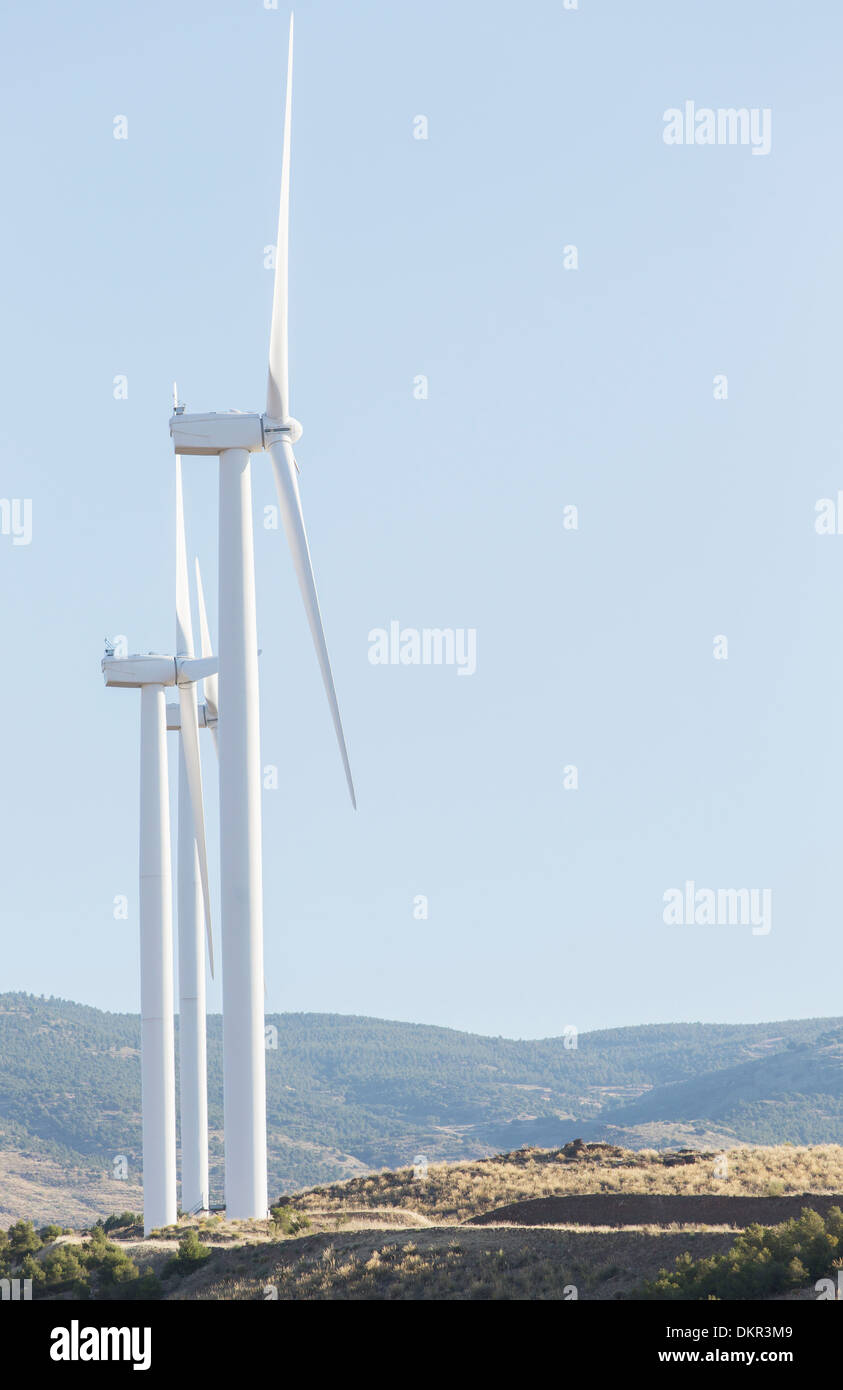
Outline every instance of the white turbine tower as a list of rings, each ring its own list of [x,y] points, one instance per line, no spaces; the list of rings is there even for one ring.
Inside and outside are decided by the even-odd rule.
[[[179,977],[179,1077],[181,1136],[181,1210],[189,1214],[209,1208],[206,1000],[202,922],[204,907],[198,851],[184,753],[180,750],[178,791],[177,852],[177,888],[176,892]],[[206,701],[197,705],[198,728],[208,728],[216,741],[216,712],[207,694],[207,687],[217,676],[205,676]],[[181,729],[180,705],[168,703],[166,709],[168,731]],[[210,644],[203,655],[211,655]]]
[[[291,16],[284,126],[284,137],[266,409],[265,415],[234,412],[188,415],[178,405],[169,424],[176,454],[219,457],[219,707],[221,908],[223,969],[224,1103],[227,1214],[234,1219],[262,1218],[267,1212],[266,1134],[259,713],[251,475],[250,454],[267,450],[271,457],[282,519],[330,707],[353,805],[357,805],[325,640],[299,494],[293,447],[303,431],[289,411],[288,356],[288,248],[293,27]]]
[[[106,686],[141,689],[140,826],[140,958],[144,1232],[174,1223],[177,1219],[172,904],[172,881],[167,767],[165,687],[179,686],[182,740],[186,758],[203,882],[207,882],[197,721],[195,717],[195,681],[216,670],[216,661],[180,659],[153,654],[118,657],[108,648],[101,664]],[[211,951],[210,917],[206,914],[209,947]]]
[[[188,1213],[209,1208],[205,947],[201,922],[209,910],[194,818],[190,776],[184,741],[179,739],[177,866],[177,896],[179,1007],[179,1078],[181,1134],[181,1209]],[[176,459],[176,648],[179,656],[193,659],[194,653],[184,516],[181,461]],[[195,710],[187,721],[192,725],[195,717],[199,728],[210,724],[215,735],[215,705],[211,717],[208,713],[209,698],[203,706],[198,705],[195,684],[180,693],[180,706],[167,705],[167,729],[181,729],[181,699],[189,701]],[[207,628],[198,562],[196,566],[204,638]],[[206,676],[206,690],[215,688],[216,676]],[[211,657],[209,639],[202,656]]]

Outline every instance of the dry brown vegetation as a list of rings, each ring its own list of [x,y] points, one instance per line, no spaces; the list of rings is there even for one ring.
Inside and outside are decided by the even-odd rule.
[[[69,1170],[66,1164],[43,1154],[9,1148],[0,1150],[0,1228],[19,1220],[30,1220],[39,1226],[51,1220],[63,1226],[82,1227],[114,1210],[139,1209],[142,1204],[142,1189],[139,1183],[117,1181],[105,1172],[92,1169]]]
[[[289,1195],[283,1203],[308,1225],[288,1236],[272,1221],[232,1222],[220,1216],[182,1218],[177,1225],[143,1239],[138,1229],[113,1232],[111,1237],[137,1264],[164,1277],[163,1296],[168,1299],[338,1300],[562,1300],[573,1297],[605,1300],[627,1296],[687,1252],[695,1258],[727,1251],[737,1232],[725,1227],[658,1227],[461,1225],[473,1216],[511,1202],[545,1196],[594,1193],[717,1194],[761,1196],[843,1192],[843,1148],[836,1146],[731,1149],[726,1156],[700,1152],[641,1152],[573,1144],[562,1150],[524,1150],[478,1161],[431,1166],[424,1180],[414,1177],[412,1169],[379,1173]],[[188,1230],[195,1230],[211,1257],[185,1275],[166,1276],[167,1264]]]
[[[351,1233],[302,1237],[264,1246],[260,1252],[227,1251],[181,1283],[173,1299],[315,1301],[329,1300],[440,1301],[615,1299],[633,1291],[643,1278],[651,1278],[686,1250],[697,1257],[726,1251],[734,1239],[733,1231],[578,1231],[549,1228],[438,1228],[399,1234]]]
[[[561,1150],[525,1150],[466,1163],[430,1165],[425,1179],[415,1178],[413,1168],[375,1174],[326,1187],[315,1188],[283,1198],[303,1212],[385,1207],[417,1212],[434,1221],[460,1221],[510,1202],[540,1197],[595,1193],[704,1194],[773,1196],[804,1192],[831,1193],[843,1191],[843,1147],[836,1145],[804,1147],[733,1148],[721,1154],[621,1150],[610,1146],[591,1146],[573,1153],[574,1145]]]

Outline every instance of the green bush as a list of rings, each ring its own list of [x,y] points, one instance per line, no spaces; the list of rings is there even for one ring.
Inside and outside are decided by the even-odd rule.
[[[119,1295],[121,1299],[152,1300],[160,1299],[162,1295],[162,1287],[160,1281],[153,1271],[151,1267],[147,1267],[142,1274],[134,1283],[123,1286]]]
[[[137,1226],[143,1224],[143,1216],[129,1211],[125,1211],[119,1214],[113,1214],[107,1217],[102,1225],[105,1232]]]
[[[132,1277],[127,1277],[105,1284],[98,1286],[97,1296],[101,1301],[156,1300],[162,1296],[161,1283],[150,1267],[147,1267],[142,1274],[136,1274]]]
[[[17,1223],[6,1232],[0,1231],[0,1276],[14,1275],[32,1281],[34,1287],[46,1294],[69,1294],[76,1299],[89,1299],[95,1290],[98,1297],[105,1299],[156,1299],[161,1297],[161,1286],[151,1267],[145,1268],[142,1275],[128,1253],[106,1238],[104,1223],[98,1222],[92,1229],[88,1240],[79,1245],[64,1244],[45,1250],[41,1247],[63,1233],[59,1227],[45,1226],[38,1236],[29,1222]],[[204,1247],[198,1246],[194,1236],[196,1251],[188,1238],[185,1256],[190,1261],[203,1258]],[[133,1213],[124,1213],[114,1224],[133,1224],[138,1220]]]
[[[164,1267],[163,1274],[165,1278],[173,1274],[184,1275],[199,1267],[212,1253],[211,1249],[200,1242],[196,1230],[190,1229],[179,1243],[177,1255],[171,1258]]]
[[[293,1235],[310,1228],[311,1223],[307,1217],[288,1206],[278,1204],[270,1208],[270,1216],[276,1230],[288,1235]]]
[[[39,1250],[43,1242],[36,1232],[32,1223],[28,1221],[21,1220],[9,1227],[8,1232],[8,1248],[12,1259],[20,1259],[27,1254]]]
[[[46,1275],[40,1263],[37,1261],[32,1253],[28,1253],[24,1258],[20,1266],[20,1278],[32,1280],[33,1288],[44,1286],[46,1282]]]
[[[734,1300],[757,1299],[800,1287],[826,1273],[835,1257],[843,1253],[843,1212],[834,1206],[825,1218],[807,1207],[799,1217],[772,1228],[749,1226],[727,1253],[695,1260],[687,1253],[677,1257],[674,1271],[661,1270],[656,1279],[644,1285],[635,1296],[651,1300],[662,1299],[703,1300],[712,1298]]]
[[[46,1254],[41,1262],[48,1287],[58,1290],[64,1287],[70,1287],[76,1283],[88,1281],[86,1269],[79,1257],[77,1249],[69,1245],[63,1245]]]
[[[136,1280],[139,1276],[139,1270],[134,1261],[123,1251],[117,1249],[106,1253],[99,1264],[99,1271],[100,1281],[102,1285],[123,1284]]]
[[[104,1256],[109,1249],[118,1249],[112,1243],[108,1241],[102,1224],[98,1222],[91,1230],[88,1238],[80,1248],[87,1264],[97,1264]]]
[[[80,1251],[80,1259],[89,1278],[96,1275],[98,1294],[103,1297],[122,1297],[129,1296],[123,1291],[132,1287],[140,1279],[138,1267],[126,1252],[107,1239],[103,1225],[99,1223],[92,1229],[89,1240],[84,1243]]]

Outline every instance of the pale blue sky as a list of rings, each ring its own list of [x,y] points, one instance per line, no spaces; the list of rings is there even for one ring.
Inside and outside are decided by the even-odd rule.
[[[584,0],[571,12],[558,1],[307,2],[297,5],[291,236],[292,403],[302,422],[302,493],[360,808],[352,813],[283,535],[257,529],[263,761],[279,765],[281,788],[263,795],[268,1009],[365,1013],[521,1037],[662,1020],[754,1020],[841,1013],[843,538],[814,534],[814,502],[843,488],[839,410],[841,362],[840,6],[779,0]],[[166,425],[173,377],[190,409],[263,408],[271,285],[262,250],[275,236],[288,8],[234,0],[48,3],[8,9],[2,21],[3,277],[1,496],[33,499],[32,545],[0,536],[3,605],[2,988],[54,993],[113,1009],[137,1009],[137,695],[102,688],[102,637],[125,632],[133,650],[172,648],[174,462]],[[772,150],[665,147],[662,112],[684,103],[772,108]],[[662,893],[684,883],[773,889],[773,930],[664,926]],[[371,666],[369,629],[404,624],[477,628],[478,671]],[[212,460],[185,461],[190,553],[200,552],[216,626],[216,469]],[[274,500],[268,459],[254,463],[256,514]],[[112,920],[112,898],[130,895],[130,922]],[[428,922],[413,920],[413,895],[429,895]],[[578,765],[580,790],[562,790],[564,765]],[[729,401],[713,400],[714,374],[728,374]],[[579,507],[580,531],[562,530],[565,505]],[[129,400],[112,400],[115,374],[128,374]],[[429,141],[411,138],[415,115],[429,117]],[[713,637],[728,636],[729,661],[713,660]],[[580,270],[562,268],[566,244],[579,247]],[[115,115],[128,117],[129,140],[111,138]],[[429,376],[429,400],[413,399],[416,374]]]

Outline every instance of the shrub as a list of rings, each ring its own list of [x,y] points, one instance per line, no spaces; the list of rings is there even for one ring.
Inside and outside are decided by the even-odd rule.
[[[113,1214],[107,1217],[102,1225],[105,1232],[137,1226],[143,1224],[143,1216],[129,1211],[125,1211],[120,1214]]]
[[[99,1263],[98,1269],[101,1283],[106,1286],[114,1284],[125,1284],[137,1279],[139,1275],[138,1267],[132,1259],[123,1251],[113,1247],[104,1255]]]
[[[147,1267],[141,1275],[135,1268],[133,1276],[126,1275],[118,1281],[101,1285],[98,1291],[98,1298],[104,1301],[119,1300],[117,1301],[156,1300],[162,1297],[162,1287],[160,1281],[154,1273],[151,1267]]]
[[[43,1286],[46,1282],[46,1276],[43,1269],[32,1253],[28,1253],[24,1258],[20,1267],[20,1277],[31,1280],[34,1287]]]
[[[47,1287],[56,1290],[73,1285],[78,1282],[87,1282],[87,1272],[75,1249],[71,1246],[64,1245],[44,1255],[41,1265],[46,1279]]]
[[[122,1299],[145,1300],[156,1300],[162,1297],[162,1287],[160,1281],[153,1271],[151,1267],[147,1267],[139,1278],[130,1284],[123,1285],[116,1296]]]
[[[136,1264],[122,1249],[107,1239],[103,1225],[99,1223],[91,1231],[90,1239],[82,1245],[79,1257],[89,1277],[96,1274],[98,1281],[98,1289],[104,1297],[125,1297],[123,1290],[139,1279],[139,1272]]]
[[[8,1246],[10,1255],[14,1258],[20,1258],[41,1248],[42,1240],[36,1232],[32,1223],[28,1221],[21,1220],[8,1228]]]
[[[46,1227],[36,1236],[30,1223],[18,1222],[7,1234],[0,1231],[0,1273],[5,1260],[22,1278],[31,1279],[34,1286],[49,1294],[70,1293],[75,1299],[89,1299],[95,1280],[97,1296],[106,1299],[155,1299],[161,1297],[161,1284],[149,1266],[140,1274],[136,1264],[122,1249],[107,1239],[103,1223],[98,1222],[91,1230],[89,1239],[81,1245],[61,1245],[42,1252],[39,1259],[35,1252],[41,1249],[42,1240],[62,1233],[58,1227]]]
[[[799,1217],[772,1229],[754,1225],[747,1228],[727,1253],[695,1260],[687,1253],[677,1258],[672,1273],[662,1269],[656,1279],[644,1285],[636,1296],[645,1299],[729,1299],[734,1300],[755,1299],[801,1287],[824,1274],[843,1249],[843,1212],[834,1206],[825,1220],[816,1212],[806,1208]]]
[[[270,1208],[270,1216],[276,1230],[288,1235],[295,1235],[302,1231],[310,1229],[311,1224],[308,1218],[302,1213],[295,1211],[292,1207],[279,1204]]]
[[[109,1249],[117,1249],[106,1237],[103,1225],[98,1222],[90,1231],[88,1240],[84,1242],[81,1248],[86,1264],[97,1264]]]
[[[173,1274],[184,1275],[199,1267],[212,1253],[211,1249],[201,1243],[195,1230],[189,1230],[179,1244],[177,1255],[171,1258],[164,1267],[163,1274],[165,1278]]]

